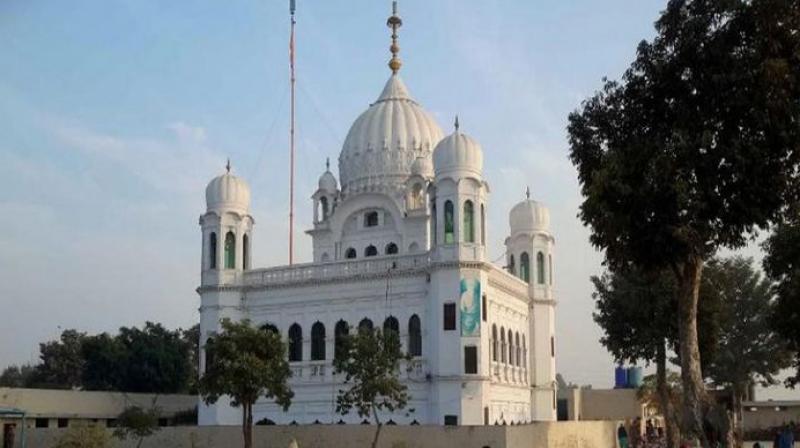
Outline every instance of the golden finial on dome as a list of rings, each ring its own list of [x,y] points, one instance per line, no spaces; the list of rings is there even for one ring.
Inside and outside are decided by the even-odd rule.
[[[229,157],[227,160],[227,162],[225,167],[226,169],[226,173],[230,173],[231,168],[230,159]]]
[[[402,25],[402,20],[397,13],[397,1],[393,1],[392,6],[392,14],[387,21],[387,26],[392,29],[392,42],[390,49],[392,56],[388,64],[394,75],[398,72],[402,65],[401,61],[398,56],[399,50],[399,46],[397,43],[397,37],[398,39],[397,31]]]

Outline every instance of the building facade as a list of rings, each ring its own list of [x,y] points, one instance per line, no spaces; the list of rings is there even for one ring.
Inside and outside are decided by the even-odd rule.
[[[359,423],[359,416],[335,414],[335,397],[342,384],[331,364],[339,337],[366,325],[400,332],[403,348],[413,356],[411,370],[400,372],[412,398],[406,410],[382,418],[397,423],[480,425],[556,420],[556,410],[553,270],[554,244],[547,208],[528,197],[510,210],[504,267],[487,260],[487,214],[491,212],[489,185],[483,174],[483,153],[479,142],[460,130],[457,117],[453,132],[446,136],[431,115],[413,99],[398,73],[401,66],[393,39],[392,74],[375,102],[355,120],[346,138],[338,160],[339,182],[329,168],[320,177],[313,197],[313,227],[306,232],[313,240],[313,262],[269,268],[252,268],[250,247],[256,228],[250,212],[250,190],[244,180],[227,171],[210,182],[206,190],[207,211],[199,218],[203,240],[201,271],[201,343],[220,328],[220,319],[245,320],[274,327],[288,340],[294,397],[287,413],[266,399],[254,405],[254,420],[267,419],[276,423]],[[223,399],[211,407],[200,403],[199,424],[241,424],[241,413]],[[395,14],[388,20],[395,36],[401,22]],[[201,352],[201,371],[206,360]]]

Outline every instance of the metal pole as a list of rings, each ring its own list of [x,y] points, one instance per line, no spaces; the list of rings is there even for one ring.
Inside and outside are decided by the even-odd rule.
[[[295,48],[295,0],[290,0],[291,31],[290,36],[290,99],[290,182],[289,227],[289,265],[293,265],[293,241],[294,219],[294,176],[295,154],[295,81],[296,83],[294,58]]]

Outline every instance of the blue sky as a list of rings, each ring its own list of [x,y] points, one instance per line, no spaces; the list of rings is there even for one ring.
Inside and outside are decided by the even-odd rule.
[[[0,5],[0,217],[0,365],[34,360],[38,341],[56,336],[60,327],[102,332],[151,320],[186,327],[197,321],[200,237],[197,220],[204,208],[204,185],[223,170],[226,157],[251,186],[255,221],[254,265],[273,266],[286,261],[288,83],[287,76],[288,11],[285,0],[197,1],[172,2],[141,0],[42,2],[4,0]],[[566,116],[601,85],[601,77],[618,78],[633,57],[638,42],[653,35],[652,24],[665,4],[664,0],[539,0],[533,1],[401,0],[399,8],[405,23],[400,32],[402,76],[414,96],[448,131],[457,112],[463,130],[483,143],[486,176],[493,190],[488,211],[492,259],[501,256],[508,211],[530,185],[533,196],[550,206],[557,247],[559,369],[569,381],[606,386],[612,383],[612,361],[597,341],[600,333],[592,321],[589,276],[600,272],[600,257],[588,243],[588,233],[575,217],[580,199],[575,172],[567,159]],[[310,241],[301,231],[311,226],[311,194],[328,156],[334,165],[352,120],[377,97],[387,77],[390,1],[360,0],[338,1],[298,0],[298,92],[297,247],[300,260],[310,260]]]

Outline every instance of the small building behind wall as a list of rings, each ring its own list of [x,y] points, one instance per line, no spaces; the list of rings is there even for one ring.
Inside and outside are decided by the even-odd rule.
[[[610,420],[631,421],[637,418],[644,420],[652,418],[656,418],[657,410],[640,401],[636,389],[592,389],[568,388],[559,391],[559,398],[566,411],[565,420]]]
[[[796,423],[800,422],[800,400],[795,400],[775,401],[769,400],[767,401],[747,401],[743,402],[743,427],[745,431],[749,431],[773,428],[792,423]]]
[[[0,409],[13,409],[18,412],[0,413],[0,428],[10,428],[20,438],[23,422],[26,428],[61,428],[88,423],[111,427],[115,425],[117,416],[128,407],[138,406],[144,409],[159,408],[161,415],[160,425],[167,426],[175,424],[177,416],[190,414],[194,412],[198,397],[191,395],[164,395],[116,392],[32,389],[16,388],[0,388]],[[7,448],[1,439],[0,448]]]

